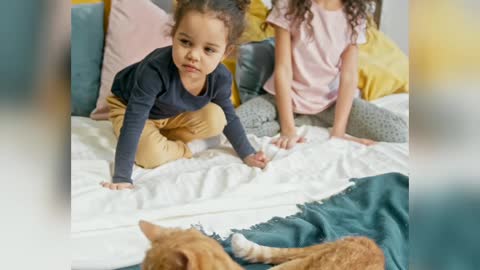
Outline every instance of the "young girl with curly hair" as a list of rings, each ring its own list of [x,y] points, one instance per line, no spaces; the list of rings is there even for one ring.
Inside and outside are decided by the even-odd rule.
[[[304,138],[298,134],[295,125],[302,125],[302,120],[314,118],[331,127],[330,136],[355,141],[369,146],[377,141],[394,142],[407,142],[408,132],[406,120],[385,109],[380,108],[358,97],[358,45],[365,43],[369,4],[368,0],[273,0],[273,5],[266,22],[275,28],[275,64],[274,73],[264,86],[265,94],[250,100],[237,109],[237,114],[248,132],[261,136],[273,136],[280,131],[280,136],[272,142],[281,148],[292,148],[296,143],[305,142]],[[298,117],[306,114],[309,117]]]
[[[139,62],[125,68],[116,75],[112,88],[113,95],[107,99],[110,109],[109,115],[118,141],[115,156],[114,174],[111,182],[102,182],[103,187],[116,190],[134,187],[131,177],[134,163],[144,168],[155,168],[168,162],[182,158],[189,158],[194,154],[220,142],[219,134],[223,132],[232,145],[238,155],[247,165],[263,168],[269,160],[261,151],[257,152],[250,143],[230,101],[232,80],[232,75],[221,62],[232,50],[237,40],[245,29],[245,13],[251,0],[178,0],[174,17],[174,23],[171,34],[174,43],[170,46],[156,49]]]

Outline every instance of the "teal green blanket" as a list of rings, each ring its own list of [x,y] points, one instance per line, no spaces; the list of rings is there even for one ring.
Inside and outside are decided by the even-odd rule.
[[[249,229],[236,231],[242,233],[250,240],[263,245],[279,247],[301,247],[334,240],[345,236],[358,235],[367,236],[373,239],[378,243],[385,253],[387,270],[402,269],[407,269],[408,255],[409,222],[408,213],[408,192],[409,186],[408,177],[397,173],[387,174],[353,180],[356,184],[345,192],[334,196],[322,203],[310,203],[299,206],[302,212],[286,218],[274,218],[266,223],[256,225]],[[249,270],[260,270],[267,269],[271,266],[256,264],[248,264],[242,261],[237,261]],[[231,256],[230,238],[220,242]],[[121,270],[139,270],[138,265]]]

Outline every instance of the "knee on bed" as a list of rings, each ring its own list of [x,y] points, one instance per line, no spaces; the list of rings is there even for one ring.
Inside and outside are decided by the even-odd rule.
[[[218,135],[222,133],[227,123],[224,111],[217,104],[210,103],[202,110],[201,115],[202,119],[206,122],[206,128],[204,136],[206,137],[210,137]]]
[[[137,152],[135,161],[137,165],[146,169],[150,169],[155,168],[164,164],[182,157],[183,156],[183,152],[176,151],[172,152],[173,149],[167,149],[173,145],[164,144],[162,145],[157,145],[143,146],[139,145]]]
[[[136,164],[141,167],[146,169],[150,169],[155,168],[168,162],[169,160],[165,157],[159,153],[158,154],[153,151],[145,151],[137,153],[136,158]]]

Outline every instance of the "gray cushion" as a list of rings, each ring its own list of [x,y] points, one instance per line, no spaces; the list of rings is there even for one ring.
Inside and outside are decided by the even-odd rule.
[[[252,42],[240,46],[237,61],[235,74],[237,75],[235,79],[238,88],[241,101],[243,103],[254,97],[267,93],[263,89],[264,83],[269,79],[273,72],[274,68],[274,44],[275,46],[274,38],[270,38],[260,42]]]

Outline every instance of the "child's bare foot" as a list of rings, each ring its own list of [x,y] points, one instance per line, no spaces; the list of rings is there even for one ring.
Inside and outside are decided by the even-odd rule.
[[[133,188],[133,184],[129,183],[118,183],[102,182],[101,185],[105,188],[107,188],[113,190],[134,189]]]

